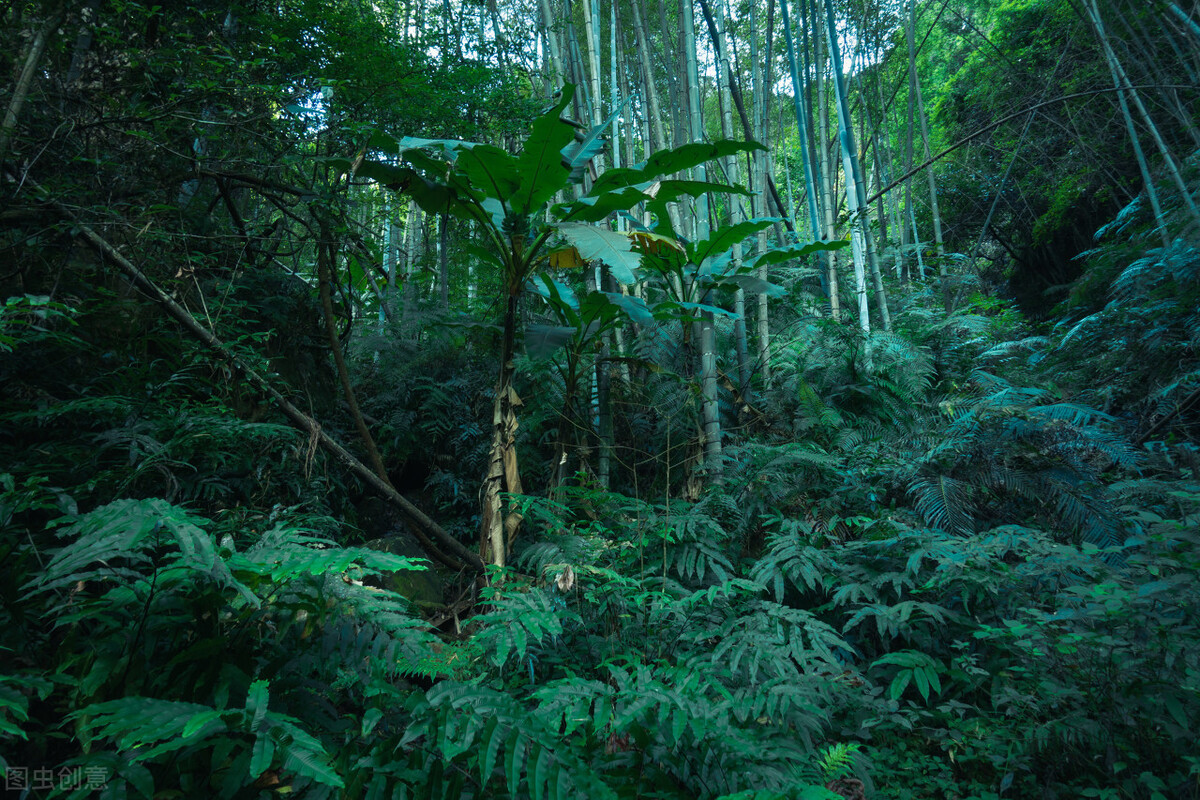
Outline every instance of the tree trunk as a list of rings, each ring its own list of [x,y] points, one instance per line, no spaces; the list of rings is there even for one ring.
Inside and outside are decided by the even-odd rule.
[[[753,122],[752,138],[759,142],[765,142],[766,138],[764,111],[764,87],[766,83],[765,65],[761,78],[756,66],[759,62],[759,31],[757,15],[753,4],[750,8],[751,42],[751,83]],[[759,369],[765,386],[771,386],[771,366],[769,358],[769,346],[770,342],[768,297],[764,292],[756,295],[756,322],[755,327]],[[765,203],[767,178],[765,153],[756,150],[752,155],[752,184],[756,190],[751,199],[753,217],[766,217]],[[765,229],[757,233],[756,248],[758,254],[764,254],[768,248],[768,235]],[[756,277],[765,281],[769,278],[768,266],[763,265],[756,268]]]
[[[727,46],[726,33],[728,19],[725,8],[724,0],[716,0],[716,13],[715,17],[707,0],[700,0],[702,10],[706,18],[717,59],[716,69],[722,102],[721,129],[723,139],[735,138],[732,115],[733,75]],[[738,367],[738,390],[742,397],[748,396],[751,372],[745,316],[746,307],[744,290],[737,288],[734,297],[734,336]],[[740,174],[739,163],[736,157],[730,156],[723,160],[727,182],[732,185],[740,185]],[[729,197],[730,224],[737,224],[743,221],[742,205],[733,197]],[[741,242],[735,242],[732,247],[731,270],[736,272],[741,267],[743,254]]]
[[[818,110],[817,144],[820,157],[821,203],[824,219],[824,239],[831,240],[836,238],[833,189],[832,184],[833,171],[830,164],[829,152],[826,83],[824,79],[824,61],[821,57],[820,50],[821,37],[814,37],[814,44],[817,51],[815,60]],[[837,257],[833,251],[825,251],[827,279],[830,303],[830,315],[835,321],[840,319],[840,289],[837,268]],[[814,0],[812,19],[816,19],[816,8]]]
[[[860,197],[865,197],[865,190],[861,190],[861,171],[858,163],[851,118],[844,84],[843,69],[833,8],[830,0],[825,0],[826,20],[826,36],[839,122],[839,137],[851,230],[851,245],[853,253],[860,329],[866,334],[870,332],[870,326],[866,282],[867,244],[861,210]]]
[[[721,482],[723,473],[721,431],[717,390],[715,327],[712,312],[703,312],[700,324],[699,342],[705,472],[708,480],[714,483]],[[685,0],[681,5],[681,24],[686,64],[689,128],[689,138],[695,142],[704,141],[700,103],[694,16],[690,0]],[[701,195],[696,201],[695,224],[695,237],[697,241],[707,239],[709,234],[709,215],[707,195]],[[700,181],[706,180],[705,166],[699,165],[693,172],[693,179]],[[703,300],[708,305],[712,300],[712,291],[707,291]]]
[[[919,77],[916,68],[915,30],[916,8],[916,0],[912,0],[909,14],[905,15],[905,31],[909,61],[909,70],[910,90],[915,100],[916,112],[920,127],[922,142],[926,159],[932,158],[928,126]],[[944,256],[945,252],[937,195],[936,178],[933,170],[929,169],[926,174],[929,188],[930,200],[930,208],[934,231],[935,249],[938,259],[938,269],[944,302],[950,303],[949,289]]]
[[[539,0],[539,6],[544,25],[545,37],[549,50],[553,75],[553,79],[561,81],[564,74],[563,59],[558,37],[554,22],[554,17],[551,12],[549,0]]]
[[[524,493],[518,468],[515,438],[518,425],[515,409],[522,403],[513,388],[516,325],[518,300],[521,287],[507,286],[503,326],[501,363],[493,406],[493,426],[488,469],[481,491],[481,530],[480,557],[484,563],[502,567],[507,563],[507,555],[514,541],[523,516],[514,510],[504,508],[503,494],[518,495]]]
[[[814,240],[821,238],[818,211],[817,212],[815,183],[808,145],[809,134],[804,107],[806,100],[804,96],[804,83],[800,77],[793,34],[788,10],[789,0],[782,0],[781,7],[785,39],[793,88],[794,107],[803,166],[808,211],[810,226]]]
[[[439,267],[439,296],[440,306],[443,311],[448,311],[450,306],[449,293],[449,282],[450,278],[448,244],[449,240],[449,216],[447,212],[442,212],[439,219],[438,245]]]
[[[1124,99],[1127,94],[1137,109],[1145,127],[1150,133],[1162,157],[1168,172],[1195,222],[1200,226],[1200,212],[1170,150],[1163,139],[1159,130],[1132,84],[1111,46],[1105,30],[1101,14],[1095,0],[1090,0],[1089,12],[1098,38],[1101,44],[1116,87],[1125,89],[1117,94]],[[1128,117],[1128,108],[1123,99],[1123,109]]]
[[[598,8],[598,0],[582,0],[584,5],[585,36],[588,49],[588,75],[592,98],[591,107],[591,123],[593,127],[600,125],[604,117],[601,96],[601,62],[599,44],[599,34],[600,24]],[[604,155],[597,155],[594,161],[597,174],[604,172]]]
[[[26,100],[51,36],[62,22],[64,15],[63,10],[57,10],[38,31],[31,45],[0,126],[0,164],[7,158],[21,110]]]

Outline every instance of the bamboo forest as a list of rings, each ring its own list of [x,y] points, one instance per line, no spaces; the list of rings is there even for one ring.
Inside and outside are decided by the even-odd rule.
[[[472,798],[492,800],[1200,800],[1200,0],[5,0],[0,9],[0,778],[11,798]]]

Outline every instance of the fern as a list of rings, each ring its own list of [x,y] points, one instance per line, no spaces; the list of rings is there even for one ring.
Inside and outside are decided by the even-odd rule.
[[[964,482],[943,476],[930,479],[918,479],[911,484],[909,491],[915,498],[916,509],[932,526],[955,532],[970,532],[972,525],[972,505],[970,499],[970,488]]]
[[[792,676],[811,671],[839,671],[844,660],[853,653],[853,648],[830,626],[808,611],[791,608],[767,601],[758,601],[725,622],[719,630],[713,632],[718,643],[713,651],[713,659],[723,663],[735,674],[744,669],[748,681],[755,684],[761,671],[768,677]]]
[[[278,752],[283,767],[301,778],[330,787],[344,787],[344,782],[330,764],[330,756],[319,741],[304,730],[298,720],[268,710],[268,689],[265,680],[251,684],[245,708],[241,710],[223,710],[200,704],[132,696],[87,706],[72,716],[79,721],[85,743],[94,740],[106,741],[128,756],[130,763],[155,762],[169,754],[174,758],[184,758],[199,750],[215,747],[225,734],[253,734],[252,754],[242,780],[246,786],[272,765]]]
[[[424,763],[465,763],[477,778],[480,789],[490,792],[487,796],[531,797],[552,800],[576,797],[616,798],[615,794],[601,778],[560,744],[560,737],[542,722],[544,717],[529,714],[509,695],[480,687],[444,682],[428,692],[418,711],[417,721],[405,733],[400,745],[409,748],[422,742],[428,748]],[[435,783],[426,787],[432,796],[440,796]]]
[[[531,648],[543,646],[547,640],[559,637],[563,632],[563,618],[578,620],[577,615],[555,606],[548,591],[534,590],[526,592],[511,592],[492,597],[492,610],[475,618],[481,627],[473,639],[488,654],[488,658],[495,666],[503,666],[511,660],[521,662],[528,657]]]
[[[857,742],[847,743],[843,742],[831,745],[824,749],[820,756],[819,765],[823,773],[823,778],[828,782],[848,776],[853,769],[855,756],[859,754],[862,746]]]

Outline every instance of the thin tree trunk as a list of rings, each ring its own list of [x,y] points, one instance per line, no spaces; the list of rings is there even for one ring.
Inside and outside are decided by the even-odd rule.
[[[561,81],[564,74],[563,58],[554,21],[554,17],[551,12],[549,0],[539,0],[539,6],[544,26],[545,36],[551,59],[551,64],[553,72],[553,78]]]
[[[712,312],[703,312],[700,324],[700,372],[705,470],[708,480],[714,483],[721,483],[723,470],[721,431],[717,390],[715,329]],[[689,138],[696,142],[704,140],[700,104],[694,17],[691,0],[685,0],[681,5],[681,24],[686,64],[689,128]],[[697,241],[708,239],[709,215],[707,194],[697,198],[695,220],[695,237]],[[693,172],[694,179],[701,181],[706,179],[705,167],[701,164]],[[708,304],[712,302],[712,290],[706,292],[702,301]]]
[[[650,59],[650,50],[645,13],[644,0],[633,0],[634,24],[639,58],[641,63],[644,95],[648,104],[649,121],[652,138],[650,144],[651,152],[670,147],[671,143],[667,136],[663,126],[663,116]],[[668,212],[672,228],[680,232],[680,224],[676,207],[674,203],[668,205]],[[665,22],[665,7],[663,13]]]
[[[1110,61],[1109,64],[1111,77],[1117,90],[1118,99],[1126,126],[1152,209],[1157,229],[1164,247],[1170,247],[1170,237],[1165,219],[1150,170],[1140,143],[1121,79]],[[1092,9],[1087,8],[1089,15]]]
[[[401,322],[401,330],[406,338],[412,337],[412,324],[418,312],[417,259],[422,238],[419,231],[425,214],[417,208],[415,203],[410,203],[404,232],[405,244],[405,255],[404,280],[401,301],[402,305]]]
[[[601,62],[599,44],[599,27],[598,0],[582,0],[584,7],[585,35],[588,49],[588,76],[592,94],[591,113],[591,123],[593,127],[600,125],[604,117],[601,96]],[[603,155],[597,155],[594,162],[598,174],[604,172],[604,162]]]
[[[449,214],[443,210],[439,218],[438,245],[439,267],[439,296],[440,306],[443,311],[448,311],[450,306],[449,295],[449,282],[450,276],[448,246]]]
[[[808,145],[809,134],[806,122],[804,84],[800,77],[793,34],[788,10],[789,0],[782,0],[781,7],[784,32],[793,87],[793,99],[804,174],[807,203],[810,226],[814,239],[820,239],[820,230],[816,199],[815,183]]]
[[[725,34],[728,18],[725,12],[724,0],[716,0],[716,16],[707,0],[700,0],[701,8],[707,23],[717,59],[716,72],[720,89],[722,138],[734,139],[732,112],[733,74],[730,62]],[[745,398],[749,390],[751,370],[745,320],[745,292],[739,287],[734,295],[734,336],[738,365],[739,394]],[[739,164],[734,156],[723,159],[727,182],[732,185],[740,184]],[[732,247],[731,270],[736,272],[742,265],[742,242],[735,242]],[[730,224],[737,224],[743,221],[742,206],[730,198]]]
[[[1089,10],[1095,30],[1102,47],[1116,86],[1125,90],[1118,95],[1123,97],[1127,94],[1137,109],[1145,127],[1149,132],[1157,147],[1170,175],[1195,222],[1200,226],[1200,210],[1197,206],[1173,156],[1162,137],[1157,126],[1152,119],[1112,48],[1105,30],[1099,8],[1094,0],[1090,0]]]
[[[859,325],[864,334],[870,333],[869,311],[867,304],[866,271],[867,267],[867,244],[861,210],[860,198],[865,198],[865,190],[861,185],[861,171],[858,164],[851,118],[844,83],[835,18],[830,0],[825,0],[826,18],[826,36],[839,121],[839,134],[846,188],[846,195],[851,227],[851,245],[853,253],[858,305]]]
[[[354,456],[325,432],[316,420],[300,411],[264,377],[242,360],[185,309],[177,303],[107,241],[88,226],[78,221],[70,210],[55,201],[50,201],[64,216],[74,221],[80,235],[121,269],[130,280],[161,306],[189,332],[242,374],[257,389],[267,395],[294,425],[310,434],[315,445],[323,447],[349,468],[355,475],[382,495],[412,524],[411,528],[416,538],[429,555],[452,569],[459,570],[465,566],[476,571],[483,571],[483,562],[413,504],[397,492],[391,484]]]
[[[905,17],[905,31],[909,61],[910,90],[914,97],[924,151],[927,159],[932,157],[931,147],[927,121],[919,76],[916,69],[915,29],[916,9],[916,0],[912,0],[910,11]],[[944,257],[945,253],[937,195],[936,178],[931,168],[927,173],[930,201],[930,208],[934,231],[935,249],[938,259],[938,269],[944,302],[949,303],[950,299],[948,281]]]
[[[759,62],[759,30],[756,10],[753,3],[750,7],[751,43],[750,61],[751,65],[753,128],[751,135],[757,142],[765,142],[766,136],[763,108],[766,64],[761,78],[756,66]],[[765,386],[771,386],[771,366],[769,356],[770,335],[768,297],[764,292],[756,295],[756,321],[755,328],[759,367]],[[752,213],[755,217],[765,216],[766,185],[767,181],[765,152],[755,151],[752,155],[753,184],[756,190],[751,199]],[[758,231],[756,245],[757,253],[764,254],[768,248],[768,237],[766,229]],[[768,267],[763,265],[756,268],[756,277],[765,282],[769,277]]]
[[[817,94],[818,120],[816,141],[820,158],[821,206],[824,218],[824,238],[831,241],[836,237],[832,178],[833,174],[829,157],[827,97],[824,76],[824,60],[820,54],[821,37],[814,37]],[[840,290],[836,254],[832,251],[825,251],[827,280],[830,302],[830,314],[833,320],[840,320]],[[814,3],[812,8],[814,20],[816,8]]]
[[[74,45],[72,59],[69,66],[65,82],[69,86],[74,85],[81,76],[84,65],[90,52],[94,37],[94,26],[103,0],[90,0],[81,11],[81,27]]]
[[[919,231],[917,227],[912,197],[911,176],[904,180],[904,206],[910,218],[910,224],[913,245],[917,259],[920,279],[925,280],[925,267],[920,247],[920,240]],[[908,112],[905,143],[905,159],[904,170],[907,175],[913,168],[915,129],[915,94],[912,90],[910,81],[910,89],[908,93]],[[904,249],[905,263],[909,264],[907,257],[907,250]],[[906,243],[902,236],[902,245]]]
[[[0,126],[0,164],[7,158],[20,113],[31,89],[34,77],[37,73],[51,36],[61,23],[65,15],[65,11],[57,10],[38,31],[26,57],[25,62]]]

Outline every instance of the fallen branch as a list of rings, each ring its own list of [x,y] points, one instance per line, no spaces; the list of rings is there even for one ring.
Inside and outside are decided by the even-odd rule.
[[[1200,388],[1196,388],[1186,397],[1169,413],[1160,419],[1136,440],[1136,446],[1141,447],[1176,418],[1200,402]]]
[[[228,349],[214,334],[198,322],[189,311],[177,303],[111,244],[87,225],[79,221],[71,210],[57,201],[49,200],[50,204],[73,222],[80,233],[93,247],[112,260],[132,282],[159,304],[189,332],[242,374],[249,383],[272,399],[275,404],[294,425],[314,437],[322,447],[396,508],[411,525],[415,536],[430,555],[454,570],[469,569],[480,573],[485,568],[481,559],[397,491],[393,486],[374,472],[323,430],[317,421],[297,408],[265,378]]]

